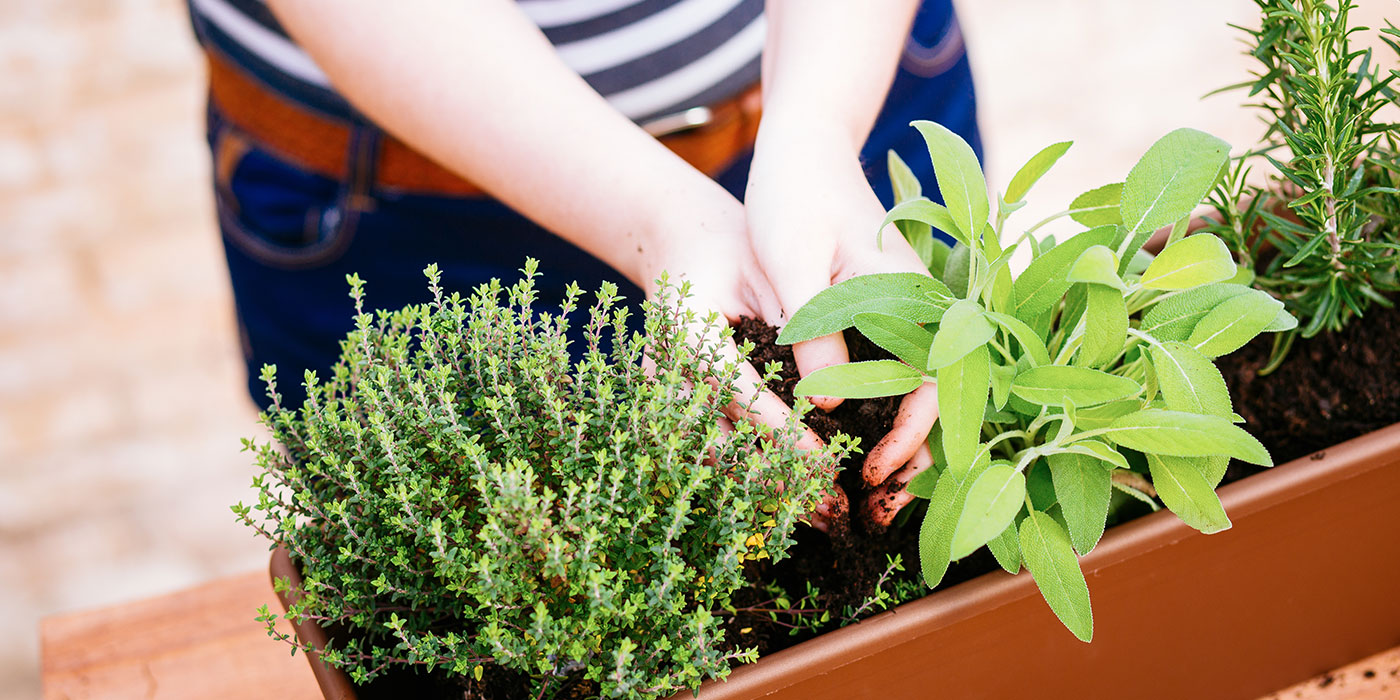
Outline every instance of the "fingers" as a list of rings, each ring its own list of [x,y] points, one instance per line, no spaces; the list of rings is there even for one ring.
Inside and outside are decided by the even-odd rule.
[[[796,344],[792,347],[799,375],[803,377],[823,368],[845,363],[849,361],[848,351],[843,336],[837,333]],[[808,398],[816,408],[826,411],[831,411],[842,403],[843,399],[836,397],[813,396]]]
[[[782,399],[762,385],[761,377],[751,364],[744,362],[739,367],[739,377],[736,383],[736,400],[724,408],[724,415],[734,421],[744,420],[780,431],[791,418],[792,410]],[[804,425],[802,434],[796,446],[803,451],[820,450],[825,444],[812,430]]]
[[[838,533],[849,527],[849,502],[844,490],[838,485],[833,483],[822,495],[822,499],[815,509],[811,517],[811,523],[814,528],[824,533],[831,534]]]
[[[913,458],[922,445],[926,447],[926,438],[938,416],[936,384],[930,382],[924,384],[903,398],[892,429],[871,449],[863,463],[862,477],[868,486],[875,486],[884,483],[890,475]]]
[[[866,514],[872,525],[881,528],[887,527],[892,523],[898,512],[917,497],[905,492],[905,487],[911,479],[933,465],[933,455],[925,442],[904,467],[900,469],[871,493],[866,502]]]

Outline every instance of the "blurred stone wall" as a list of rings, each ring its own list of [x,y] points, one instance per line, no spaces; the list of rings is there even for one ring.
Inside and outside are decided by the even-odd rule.
[[[178,589],[210,578],[264,565],[265,548],[234,523],[226,506],[246,496],[251,472],[237,438],[259,434],[242,384],[225,269],[213,220],[202,134],[202,68],[180,0],[0,0],[0,621],[0,699],[35,697],[38,692],[36,623],[41,616]],[[1209,89],[1240,80],[1249,65],[1225,22],[1253,23],[1250,0],[1180,0],[1171,3],[1112,0],[993,0],[959,3],[979,85],[990,182],[998,189],[1023,160],[1048,143],[1073,138],[1077,143],[1013,221],[1028,223],[1057,210],[1084,189],[1120,179],[1152,141],[1176,126],[1202,127],[1242,147],[1256,137],[1257,125],[1236,94],[1198,100]],[[1361,0],[1372,24],[1383,14],[1400,19],[1400,1]]]

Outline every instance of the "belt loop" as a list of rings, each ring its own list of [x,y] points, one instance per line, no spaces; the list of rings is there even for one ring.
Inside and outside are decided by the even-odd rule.
[[[378,169],[383,133],[378,127],[360,123],[352,128],[347,157],[346,204],[352,210],[361,212],[373,210],[375,191],[374,185]]]

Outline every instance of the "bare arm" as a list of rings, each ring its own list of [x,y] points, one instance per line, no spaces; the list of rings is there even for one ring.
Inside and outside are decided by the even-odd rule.
[[[548,229],[572,241],[645,288],[660,269],[666,232],[678,230],[665,219],[679,212],[697,215],[738,206],[723,190],[630,122],[561,61],[546,38],[510,0],[447,2],[425,0],[269,0],[278,18],[351,102],[388,131]]]

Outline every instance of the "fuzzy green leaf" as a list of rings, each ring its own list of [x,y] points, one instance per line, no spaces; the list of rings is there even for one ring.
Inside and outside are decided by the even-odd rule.
[[[1106,245],[1112,241],[1118,230],[1113,226],[1106,226],[1085,231],[1055,246],[1037,257],[1014,281],[1013,290],[1016,306],[1014,316],[1029,323],[1042,313],[1050,309],[1061,299],[1072,284],[1068,279],[1069,267],[1089,248],[1096,245]]]
[[[993,311],[987,311],[985,316],[1005,329],[1015,338],[1033,366],[1050,365],[1049,354],[1042,337],[1026,323],[1010,315]]]
[[[1144,288],[1166,290],[1185,289],[1227,280],[1235,276],[1237,268],[1230,251],[1219,238],[1211,234],[1199,234],[1187,237],[1168,246],[1156,257],[1143,274],[1140,282]]]
[[[1093,284],[1086,287],[1085,330],[1080,348],[1075,357],[1074,365],[1093,368],[1106,365],[1118,357],[1125,347],[1129,322],[1125,298],[1119,290],[1099,284]]]
[[[1005,197],[1007,203],[1016,203],[1022,201],[1031,188],[1064,154],[1074,142],[1067,141],[1050,145],[1034,155],[1031,159],[1016,172],[1008,185]]]
[[[1093,430],[1106,427],[1119,417],[1132,413],[1142,408],[1142,402],[1138,400],[1123,400],[1085,408],[1076,409],[1075,423],[1076,427],[1082,430]]]
[[[922,197],[901,202],[893,207],[882,222],[877,234],[877,245],[882,245],[883,231],[890,223],[904,221],[913,221],[922,223],[948,234],[966,245],[967,241],[948,211],[944,206]]]
[[[1142,317],[1141,330],[1159,340],[1187,341],[1197,323],[1208,313],[1218,305],[1229,299],[1250,293],[1250,289],[1241,285],[1216,283],[1184,291],[1166,298],[1152,306]]]
[[[1178,456],[1201,456],[1224,455],[1257,465],[1272,466],[1272,461],[1266,449],[1253,437],[1227,419],[1220,417],[1160,409],[1144,409],[1116,418],[1104,431],[1105,438],[1119,445],[1142,452]]]
[[[1186,524],[1206,534],[1216,533],[1227,529],[1231,526],[1212,484],[1202,470],[1199,458],[1181,457],[1148,453],[1147,459],[1153,483],[1162,502]]]
[[[1149,354],[1167,409],[1218,416],[1229,418],[1233,411],[1228,390],[1222,375],[1210,360],[1187,344],[1176,341],[1169,341],[1149,348]]]
[[[1170,224],[1190,214],[1213,187],[1228,159],[1229,145],[1222,140],[1200,131],[1184,128],[1171,132],[1156,142],[1131,170],[1124,184],[1120,209],[1123,222],[1131,233],[1149,232]]]
[[[915,273],[881,273],[855,277],[821,291],[794,313],[779,335],[777,343],[792,344],[842,331],[854,325],[856,314],[870,312],[898,317],[914,323],[938,322],[953,296],[946,286],[933,278]]]
[[[1091,228],[1108,225],[1121,225],[1123,221],[1120,210],[1120,206],[1123,183],[1112,183],[1084,193],[1075,198],[1069,208],[1071,218],[1078,223]]]
[[[986,316],[981,306],[975,302],[958,299],[947,311],[931,344],[926,361],[927,370],[932,371],[940,369],[960,360],[974,349],[985,346],[996,334],[996,327]]]
[[[858,313],[854,319],[856,329],[872,342],[891,353],[904,362],[915,367],[924,366],[935,334],[920,325],[900,318],[879,313]]]
[[[1014,522],[997,536],[988,541],[987,546],[1000,566],[1009,573],[1014,574],[1019,573],[1021,566],[1021,558],[1016,523]]]
[[[1258,290],[1251,291],[1224,301],[1204,315],[1196,325],[1186,342],[1206,356],[1212,358],[1227,354],[1241,347],[1260,333],[1275,319],[1283,304],[1266,293]]]
[[[1280,332],[1292,330],[1298,327],[1298,320],[1284,308],[1280,308],[1277,312],[1275,318],[1264,328],[1262,332]]]
[[[956,228],[964,235],[958,239],[971,246],[986,224],[990,209],[985,178],[974,151],[962,138],[942,125],[930,121],[920,120],[911,123],[924,138],[933,163],[937,183]]]
[[[1142,390],[1141,385],[1131,379],[1088,368],[1052,365],[1030,368],[1019,374],[1011,386],[1013,394],[1034,404],[1045,406],[1064,406],[1067,399],[1080,407],[1101,404],[1137,396]]]
[[[1025,498],[1025,478],[1008,464],[1002,463],[992,465],[980,473],[970,486],[954,534],[950,557],[954,560],[959,560],[981,547],[1012,524]]]
[[[985,409],[990,389],[990,354],[986,345],[978,347],[961,359],[937,371],[937,389],[944,453],[950,470],[966,471],[971,465],[978,448]]]
[[[1091,439],[1080,441],[1059,449],[1072,453],[1090,457],[1122,469],[1130,469],[1129,464],[1124,456],[1111,447],[1101,442]],[[1133,402],[1121,402],[1127,404]]]
[[[825,396],[847,398],[873,398],[905,394],[922,385],[925,376],[918,370],[896,360],[879,360],[841,364],[822,368],[801,379],[794,388],[795,396]]]
[[[1105,529],[1112,492],[1110,470],[1107,465],[1092,457],[1073,453],[1058,453],[1047,456],[1057,500],[1060,505],[1075,549],[1081,554],[1088,554],[1100,539]]]
[[[1084,283],[1106,285],[1118,290],[1125,290],[1126,287],[1118,274],[1119,261],[1112,249],[1103,245],[1095,245],[1084,251],[1070,268],[1066,279],[1073,283]]]
[[[1020,524],[1019,541],[1023,559],[1048,605],[1067,628],[1081,641],[1090,642],[1093,635],[1093,621],[1088,588],[1068,534],[1049,514],[1033,510]]]
[[[950,556],[955,518],[959,508],[958,499],[960,483],[956,476],[946,471],[939,476],[931,497],[919,531],[919,555],[921,572],[927,587],[934,588],[940,583],[951,561]]]
[[[896,203],[903,202],[917,198],[922,195],[922,185],[912,171],[894,149],[888,149],[887,154],[887,167],[891,182],[893,198]]]
[[[1017,367],[998,364],[994,362],[991,365],[991,387],[992,407],[999,411],[1005,407],[1010,395],[1011,385],[1017,373]]]

